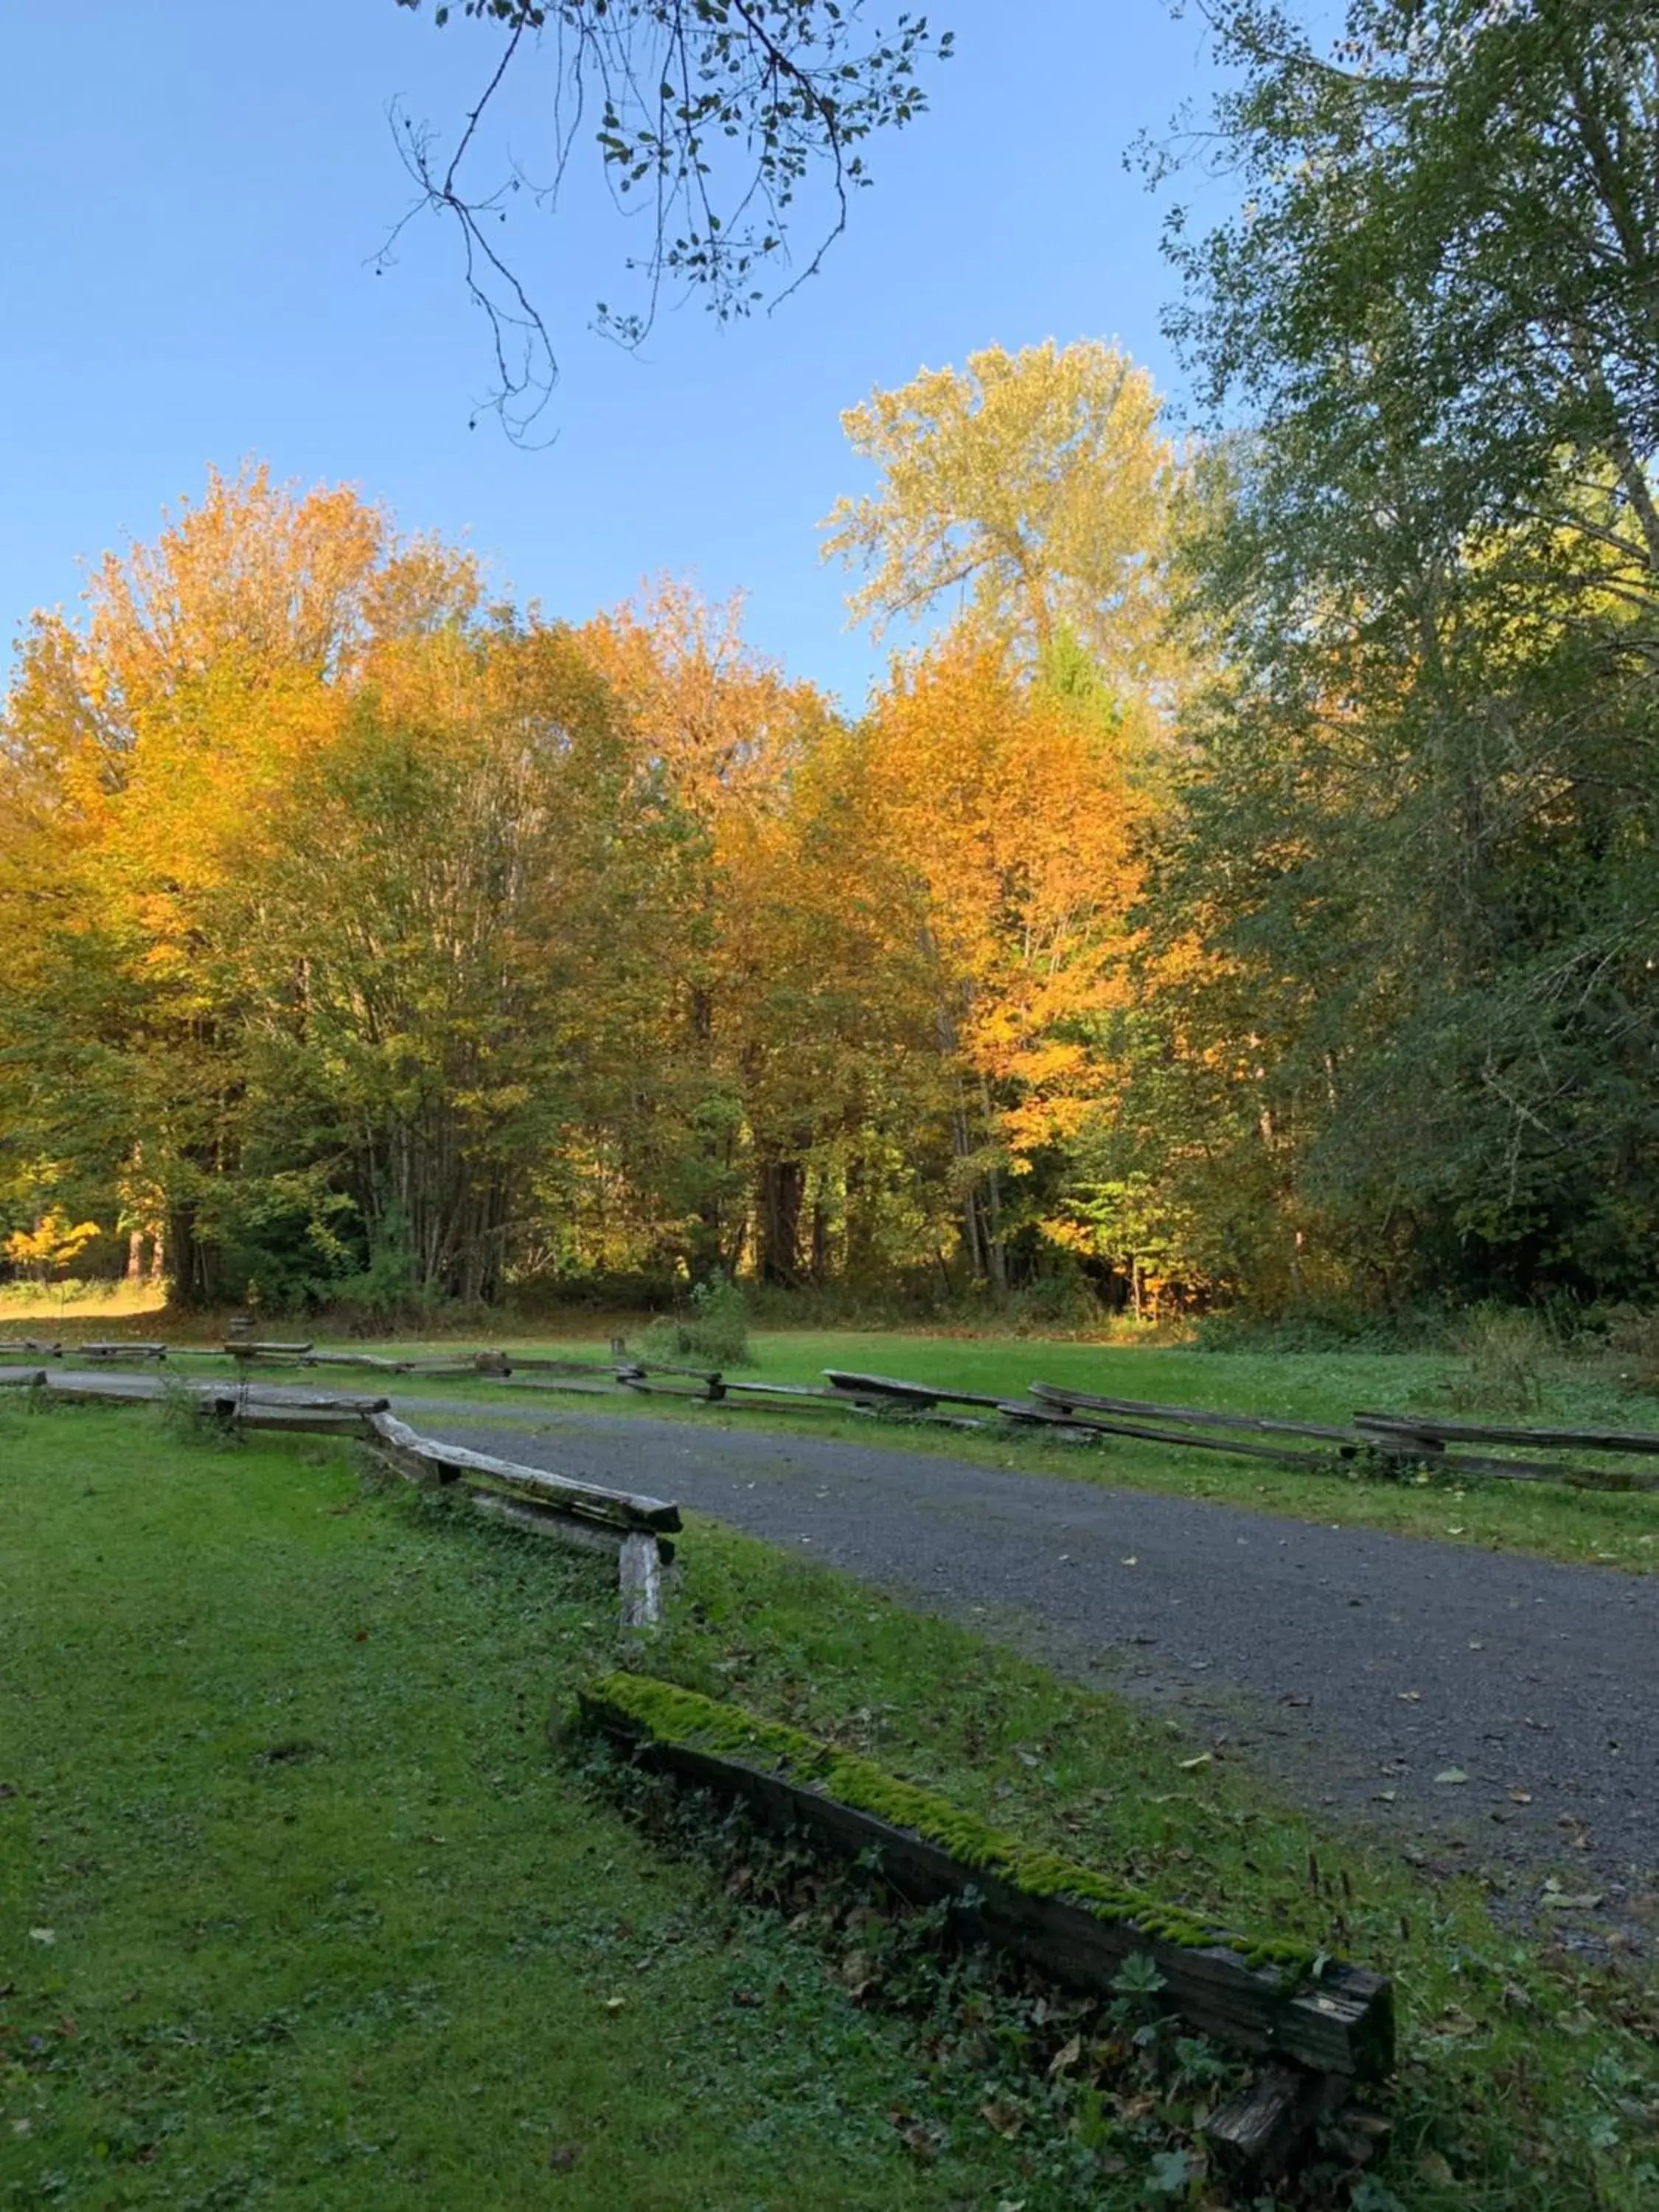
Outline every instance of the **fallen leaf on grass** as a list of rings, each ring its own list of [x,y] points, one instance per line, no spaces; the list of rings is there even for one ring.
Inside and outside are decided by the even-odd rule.
[[[1465,1771],[1456,1767],[1449,1767],[1438,1772],[1434,1778],[1437,1784],[1464,1784],[1469,1778]]]
[[[1074,2034],[1070,2039],[1054,2056],[1048,2064],[1048,2072],[1052,2076],[1066,2072],[1079,2063],[1082,2050],[1081,2037]]]
[[[1598,1908],[1603,1903],[1603,1894],[1600,1893],[1570,1893],[1547,1890],[1539,1899],[1540,1906],[1547,1909],[1589,1911]]]
[[[1519,1789],[1511,1789],[1508,1793],[1510,1800],[1517,1804],[1530,1804],[1533,1801],[1533,1793]]]
[[[1026,2115],[1020,2108],[999,2100],[994,2100],[980,2107],[980,2114],[995,2131],[1005,2137],[1011,2138],[1018,2135],[1025,2124]]]
[[[55,1944],[56,1939],[55,1930],[49,1928],[35,1927],[29,1929],[28,1933],[30,1940],[41,1945],[49,1946]]]
[[[1180,1771],[1190,1772],[1202,1768],[1212,1763],[1212,1755],[1206,1752],[1178,1762]]]
[[[1442,2154],[1432,2150],[1425,2150],[1417,2160],[1417,2171],[1425,2180],[1437,2186],[1447,2186],[1452,2184],[1455,2177],[1448,2161]]]
[[[618,1996],[605,2000],[604,2008],[610,2012],[617,2012],[625,2008],[628,2001],[625,1997]]]

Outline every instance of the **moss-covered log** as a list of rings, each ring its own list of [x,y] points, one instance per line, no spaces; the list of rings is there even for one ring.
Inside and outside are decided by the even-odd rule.
[[[665,1682],[621,1672],[596,1683],[580,1700],[586,1722],[630,1748],[640,1759],[690,1781],[743,1796],[769,1826],[804,1826],[847,1854],[878,1850],[886,1879],[919,1904],[953,1899],[984,1940],[1030,1960],[1066,1984],[1096,1994],[1108,1990],[1131,1954],[1149,1956],[1164,1977],[1164,2002],[1206,2033],[1253,2052],[1272,2051],[1319,2073],[1374,2079],[1391,2069],[1395,2045],[1392,1984],[1375,1972],[1316,1957],[1307,1946],[1229,1932],[1054,1853],[1030,1848],[984,1824],[939,1794],[891,1776],[866,1760],[797,1731]]]

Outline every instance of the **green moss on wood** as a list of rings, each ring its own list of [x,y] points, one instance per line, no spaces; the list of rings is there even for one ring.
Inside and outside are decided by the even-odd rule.
[[[1226,1948],[1257,1967],[1278,1967],[1291,1984],[1310,1973],[1315,1953],[1308,1945],[1278,1938],[1251,1939],[1223,1929],[1051,1851],[1034,1849],[990,1826],[938,1793],[889,1774],[873,1763],[798,1730],[665,1681],[620,1671],[593,1684],[591,1694],[658,1740],[763,1768],[915,1834],[965,1865],[1034,1897],[1062,1899],[1147,1938],[1190,1948]]]

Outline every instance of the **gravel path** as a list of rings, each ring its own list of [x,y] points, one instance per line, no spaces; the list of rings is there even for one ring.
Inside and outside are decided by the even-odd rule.
[[[1659,1580],[1281,1517],[839,1440],[547,1409],[471,1404],[398,1395],[396,1407],[431,1435],[526,1462],[669,1498],[1016,1644],[1065,1673],[1167,1711],[1224,1756],[1245,1755],[1297,1801],[1370,1822],[1408,1847],[1427,1844],[1436,1863],[1510,1869],[1517,1905],[1534,1903],[1550,1875],[1567,1894],[1603,1893],[1606,1916],[1637,1928],[1659,1918]]]
[[[1245,1754],[1301,1802],[1361,1817],[1405,1842],[1432,1838],[1437,1863],[1510,1866],[1519,1902],[1531,1903],[1549,1873],[1569,1895],[1599,1889],[1621,1920],[1657,1907],[1659,1802],[1659,1581],[1357,1529],[1303,1523],[1223,1506],[839,1441],[568,1413],[507,1442],[476,1412],[419,1406],[422,1431],[516,1459],[670,1498],[1022,1647],[1062,1671],[1164,1708],[1227,1755]]]

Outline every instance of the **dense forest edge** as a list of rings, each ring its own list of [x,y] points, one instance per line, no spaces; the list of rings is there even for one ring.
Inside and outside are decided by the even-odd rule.
[[[1237,216],[1202,234],[1170,209],[1178,337],[1206,412],[1177,426],[1142,369],[1105,343],[986,350],[850,410],[843,426],[876,489],[836,507],[825,545],[854,573],[854,614],[902,640],[885,680],[854,714],[750,648],[740,614],[672,582],[580,622],[499,602],[472,556],[397,528],[358,492],[216,473],[156,537],[94,567],[80,616],[30,622],[0,722],[0,1248],[15,1278],[165,1278],[176,1304],[343,1315],[370,1325],[575,1304],[668,1307],[732,1283],[823,1317],[1010,1316],[1073,1329],[1203,1316],[1407,1332],[1480,1302],[1535,1306],[1563,1330],[1631,1328],[1659,1277],[1659,922],[1653,669],[1659,656],[1659,352],[1651,336],[1659,59],[1644,10],[1369,6],[1334,64],[1268,12],[1224,11],[1216,33],[1234,70],[1213,141],[1249,187]],[[1178,191],[1181,148],[1147,161]]]

